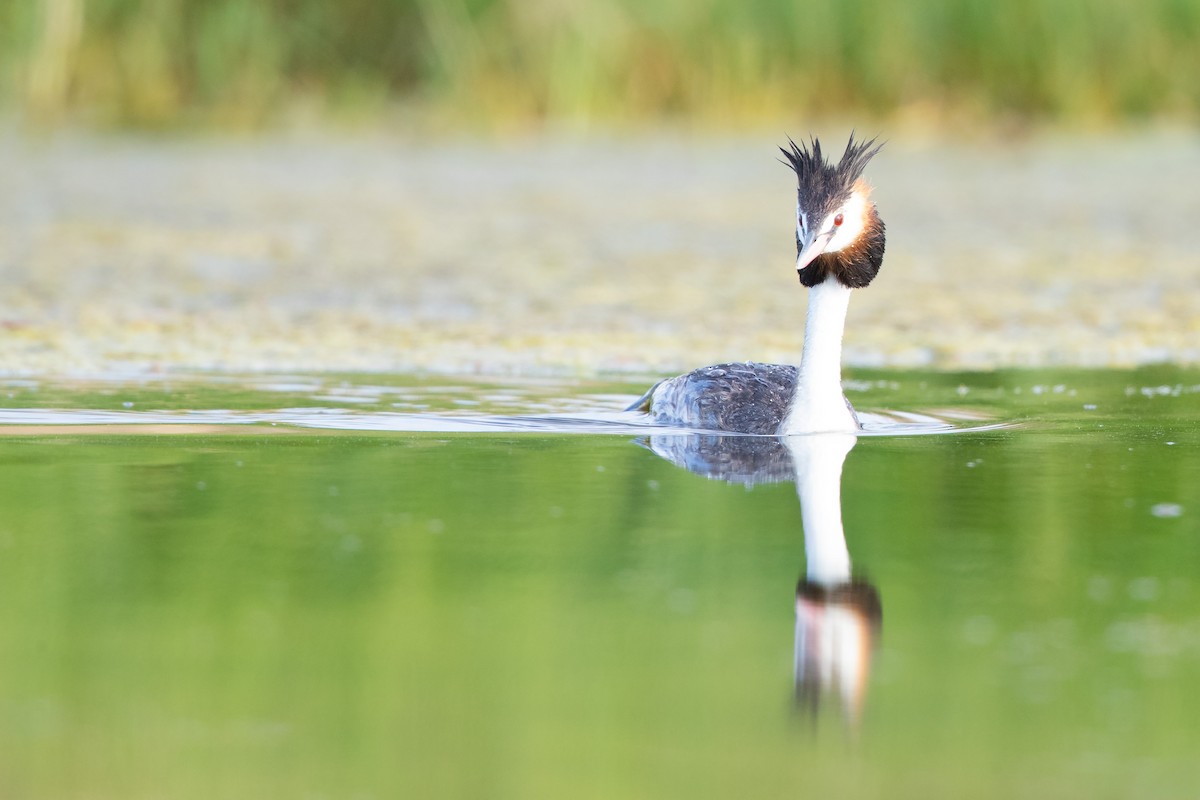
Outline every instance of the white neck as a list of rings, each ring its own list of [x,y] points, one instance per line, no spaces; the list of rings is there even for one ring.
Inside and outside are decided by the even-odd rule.
[[[841,508],[841,477],[845,458],[856,443],[856,436],[848,434],[827,434],[789,439],[787,445],[794,466],[797,491],[800,500],[804,534],[808,581],[831,586],[848,582],[851,576],[850,558],[844,535]]]
[[[783,435],[824,432],[852,432],[858,430],[858,424],[842,393],[840,364],[843,334],[851,290],[832,276],[810,289],[802,357],[794,396],[780,430]]]

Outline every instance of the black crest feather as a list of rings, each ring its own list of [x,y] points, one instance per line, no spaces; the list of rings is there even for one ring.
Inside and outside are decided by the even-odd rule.
[[[799,205],[809,216],[819,216],[841,205],[850,195],[853,185],[861,176],[869,160],[884,146],[876,143],[876,138],[856,142],[852,132],[840,162],[836,166],[823,159],[820,141],[811,137],[807,146],[799,145],[789,137],[789,148],[779,148],[797,177]]]

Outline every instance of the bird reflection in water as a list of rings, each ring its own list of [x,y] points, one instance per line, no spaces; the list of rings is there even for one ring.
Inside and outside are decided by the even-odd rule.
[[[845,717],[854,725],[861,717],[872,656],[881,630],[882,608],[878,593],[870,583],[853,576],[843,528],[841,508],[841,477],[845,459],[856,443],[856,436],[845,432],[781,437],[704,434],[650,436],[641,442],[658,455],[695,474],[746,486],[794,480],[800,501],[807,569],[797,585],[794,663],[795,696],[798,708],[817,717],[824,696],[836,696]]]

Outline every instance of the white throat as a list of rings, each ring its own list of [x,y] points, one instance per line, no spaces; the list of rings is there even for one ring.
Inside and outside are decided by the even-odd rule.
[[[842,284],[832,275],[810,289],[802,356],[794,396],[780,430],[783,435],[826,432],[853,432],[859,429],[857,420],[846,402],[841,385],[841,354],[844,329],[851,289]]]

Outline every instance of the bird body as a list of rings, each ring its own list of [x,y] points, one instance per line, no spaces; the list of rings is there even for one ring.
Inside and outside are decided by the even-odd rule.
[[[778,433],[795,393],[798,368],[788,365],[743,362],[708,366],[659,382],[628,410],[648,411],[660,424],[685,426],[703,429],[769,435]]]
[[[840,162],[835,166],[822,159],[820,142],[813,138],[807,148],[790,141],[790,149],[781,150],[797,176],[796,267],[801,284],[810,289],[802,355],[800,366],[755,363],[714,365],[661,381],[628,409],[647,412],[657,423],[713,430],[767,435],[858,431],[858,418],[842,393],[840,364],[843,334],[851,290],[868,285],[880,269],[885,245],[885,228],[870,197],[870,187],[860,178],[865,165],[879,149],[872,140],[856,143],[852,135]]]

